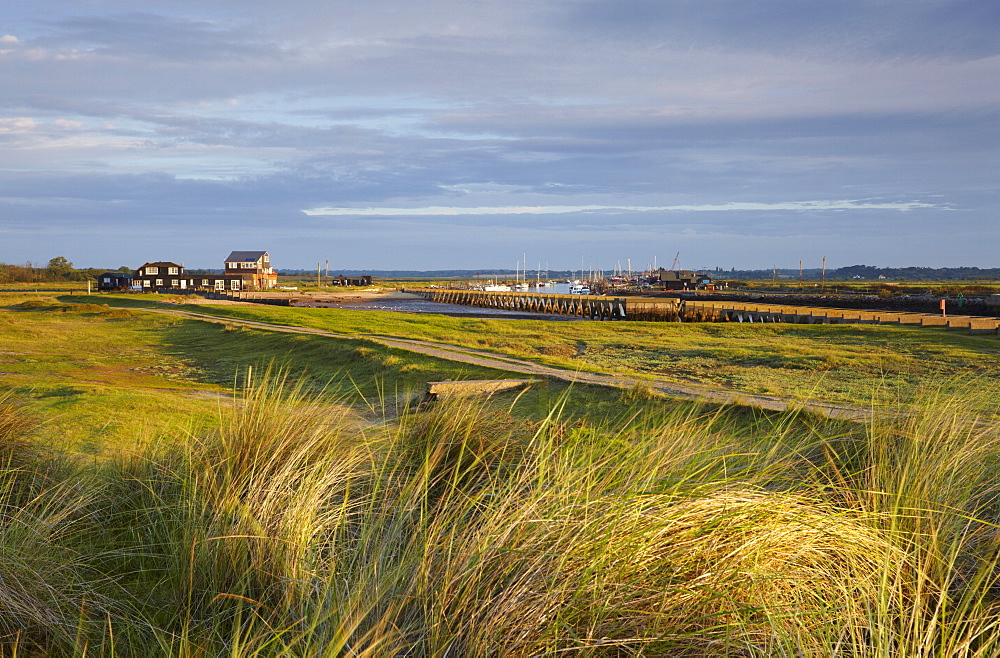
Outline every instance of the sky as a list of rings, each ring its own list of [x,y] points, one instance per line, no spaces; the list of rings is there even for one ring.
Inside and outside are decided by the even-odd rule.
[[[305,0],[3,0],[0,8],[0,262],[41,264],[62,255],[79,267],[137,267],[146,261],[170,260],[192,268],[218,268],[231,250],[268,250],[276,268],[370,270],[608,269],[623,266],[743,269],[849,266],[1000,267],[1000,2],[989,0]]]

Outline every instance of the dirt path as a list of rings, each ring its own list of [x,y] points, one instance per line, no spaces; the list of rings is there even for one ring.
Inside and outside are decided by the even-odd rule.
[[[146,311],[219,324],[244,326],[261,330],[344,339],[364,338],[386,346],[462,363],[540,377],[545,377],[570,382],[621,388],[628,388],[638,383],[649,386],[669,397],[723,404],[733,404],[777,411],[799,408],[820,413],[831,418],[858,420],[865,420],[871,417],[872,409],[853,406],[812,401],[804,403],[787,398],[755,395],[720,388],[684,384],[657,378],[638,378],[621,374],[584,372],[544,365],[510,356],[468,348],[422,340],[397,338],[373,334],[351,335],[310,328],[284,325],[222,317],[189,311],[166,309],[141,309]]]

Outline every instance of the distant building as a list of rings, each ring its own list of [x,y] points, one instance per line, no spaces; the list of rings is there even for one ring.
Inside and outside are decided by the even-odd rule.
[[[239,276],[251,286],[244,289],[264,290],[274,288],[277,284],[277,275],[271,267],[269,254],[265,251],[232,251],[225,260],[225,274],[229,276]]]
[[[706,275],[699,274],[695,272],[686,270],[667,270],[661,269],[656,273],[656,277],[651,283],[655,286],[661,287],[665,290],[692,290],[700,288],[704,288],[711,285],[711,279]]]
[[[132,274],[132,289],[148,292],[170,289],[187,289],[186,283],[183,278],[183,267],[175,262],[160,261],[158,262],[148,262],[141,266]]]
[[[131,288],[132,283],[132,274],[119,272],[105,272],[96,276],[98,282],[97,291],[108,291]]]
[[[182,265],[172,262],[148,262],[136,270],[131,277],[131,289],[151,292],[186,290],[207,290],[221,292],[260,291],[276,287],[277,275],[271,267],[269,254],[264,251],[234,251],[226,258],[224,274],[204,273],[185,273]]]
[[[372,277],[368,275],[351,277],[340,275],[341,276],[332,277],[331,281],[332,285],[349,286],[370,286],[372,283]]]

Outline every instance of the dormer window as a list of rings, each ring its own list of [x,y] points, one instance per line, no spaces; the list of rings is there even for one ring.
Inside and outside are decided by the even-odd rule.
[[[158,273],[158,267],[146,267],[146,274],[149,275],[157,275]]]

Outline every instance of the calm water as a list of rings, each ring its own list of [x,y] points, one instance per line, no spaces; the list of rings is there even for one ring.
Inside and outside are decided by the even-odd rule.
[[[496,309],[486,309],[477,307],[433,302],[418,298],[373,298],[337,302],[322,302],[309,305],[315,307],[338,308],[357,310],[371,310],[413,313],[433,313],[469,317],[526,318],[556,321],[573,321],[581,318]],[[541,288],[533,288],[528,292],[537,292],[557,294],[569,294],[569,284],[555,284],[557,285]]]

